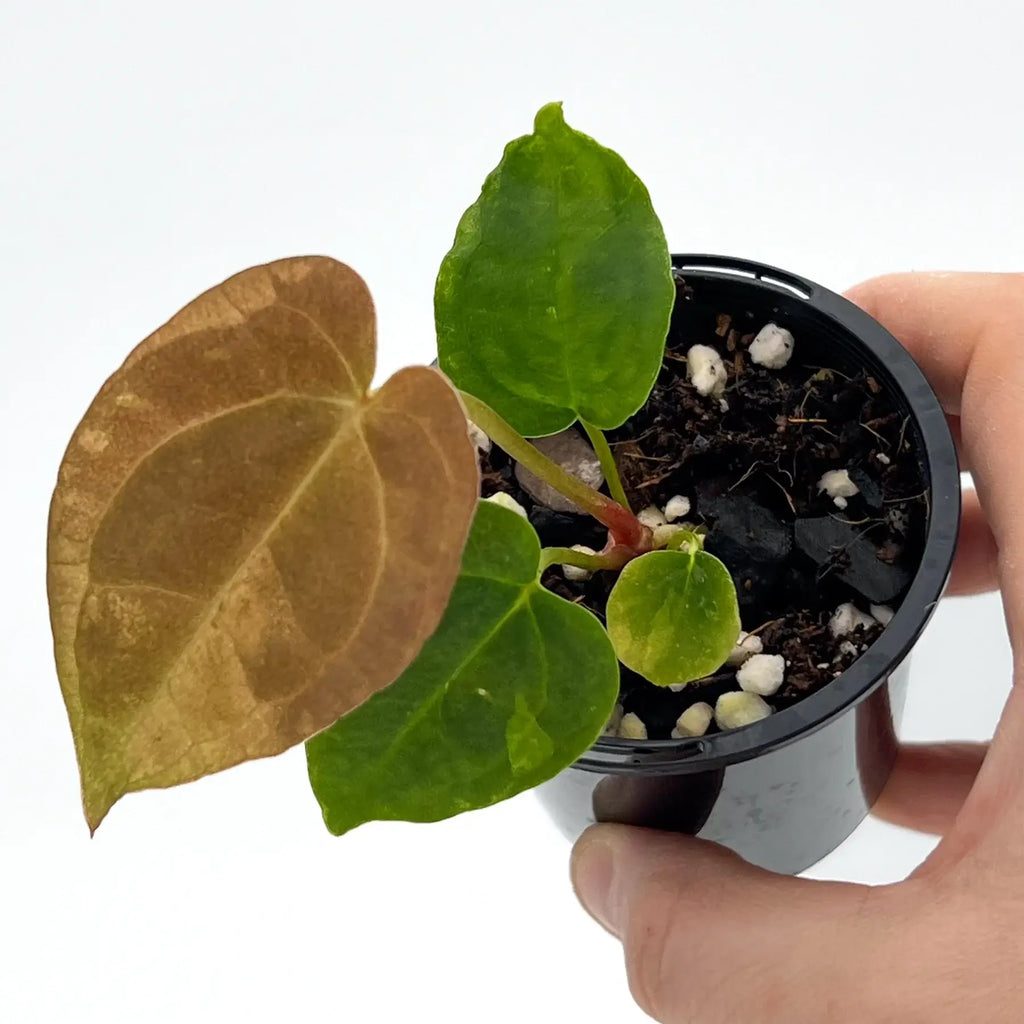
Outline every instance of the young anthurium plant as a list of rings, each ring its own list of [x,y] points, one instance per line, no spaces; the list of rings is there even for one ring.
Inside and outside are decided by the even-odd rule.
[[[540,110],[533,134],[513,141],[463,219],[438,275],[435,302],[440,369],[407,367],[374,390],[375,326],[370,293],[352,269],[325,257],[298,257],[246,270],[200,296],[137,347],[95,398],[67,447],[50,511],[48,583],[57,666],[80,766],[84,809],[91,830],[127,792],[174,785],[306,742],[310,779],[330,830],[339,834],[374,818],[431,821],[494,803],[543,782],[571,764],[600,736],[617,700],[620,662],[661,686],[692,681],[721,667],[740,633],[736,594],[727,568],[703,549],[700,530],[651,531],[631,510],[606,435],[645,405],[661,365],[674,295],[668,247],[645,188],[619,156],[566,125],[559,103]],[[519,463],[607,527],[607,545],[597,553],[542,547],[532,526],[513,510],[482,500],[473,435],[480,429]],[[542,573],[557,564],[619,574],[607,605],[607,623],[541,586]],[[566,471],[529,442],[578,424],[594,448],[608,485],[607,496]]]

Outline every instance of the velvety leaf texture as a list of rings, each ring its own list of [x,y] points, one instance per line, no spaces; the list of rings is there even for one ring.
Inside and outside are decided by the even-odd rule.
[[[612,590],[607,605],[607,628],[617,655],[624,664],[659,686],[693,681],[721,668],[739,635],[740,619],[734,584],[725,566],[715,557],[701,550],[692,552],[663,550],[649,553],[628,563]]]
[[[461,572],[442,622],[415,661],[395,683],[306,743],[310,779],[329,830],[338,835],[370,820],[434,821],[500,801],[547,780],[578,757],[600,736],[618,693],[618,665],[605,630],[591,613],[543,589],[538,582],[539,543],[531,526],[513,512],[482,501],[466,547]]]
[[[58,670],[76,744],[87,820],[93,829],[124,792],[178,784],[248,759],[279,753],[327,726],[402,673],[437,626],[456,577],[476,502],[479,476],[461,405],[443,376],[423,366],[402,370],[374,393],[375,327],[370,293],[354,271],[328,258],[307,256],[249,269],[199,297],[143,342],[104,386],[72,438],[60,469],[50,515],[48,585]]]
[[[667,242],[645,187],[619,156],[566,125],[559,104],[548,104],[537,114],[534,134],[510,142],[499,165],[486,180],[479,200],[463,214],[452,249],[441,264],[434,295],[440,366],[458,387],[488,403],[526,437],[555,433],[581,418],[602,429],[616,428],[645,403],[660,368],[674,295]]]

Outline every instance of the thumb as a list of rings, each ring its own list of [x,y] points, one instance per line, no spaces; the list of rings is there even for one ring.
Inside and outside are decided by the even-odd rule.
[[[685,1021],[706,1024],[756,1020],[816,1024],[825,1019],[860,1021],[873,1019],[863,984],[879,954],[882,926],[873,907],[882,894],[868,887],[779,876],[755,867],[724,848],[695,838],[619,825],[598,825],[585,831],[573,850],[572,873],[576,894],[592,916],[623,943],[630,989],[639,1006],[662,1024]],[[842,1006],[842,1017],[831,1017],[826,1009]]]

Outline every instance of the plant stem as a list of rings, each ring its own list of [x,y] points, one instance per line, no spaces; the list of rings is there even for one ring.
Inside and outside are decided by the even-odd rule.
[[[689,530],[683,529],[672,536],[666,544],[666,550],[681,550],[685,547],[691,553],[699,550],[703,550],[704,541],[703,536]]]
[[[624,490],[614,457],[603,431],[584,420],[580,421],[597,456],[612,497],[625,509],[630,510],[629,502]]]
[[[619,560],[598,554],[591,554],[564,547],[542,548],[541,554],[540,573],[552,565],[571,565],[591,571],[612,570],[622,568]]]
[[[459,395],[471,420],[514,460],[525,467],[606,526],[617,543],[636,548],[638,552],[649,549],[649,532],[627,508],[585,484],[548,458],[524,438],[496,412],[485,403],[465,391],[459,391]]]

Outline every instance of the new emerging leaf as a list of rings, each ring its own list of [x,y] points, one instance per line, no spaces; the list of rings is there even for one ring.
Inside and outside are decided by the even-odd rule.
[[[95,398],[67,448],[52,501],[48,543],[48,585],[57,664],[79,760],[86,817],[93,830],[124,792],[174,785],[252,758],[276,754],[326,727],[400,675],[436,627],[451,593],[476,501],[479,474],[460,402],[440,373],[420,366],[398,372],[379,391],[369,391],[375,363],[375,322],[370,296],[358,274],[329,258],[288,259],[242,272],[193,301],[136,349]]]
[[[653,551],[627,563],[609,596],[606,612],[608,632],[617,655],[624,664],[659,686],[693,681],[720,669],[737,640],[741,625],[734,582],[724,564],[714,556],[696,547],[687,551]]]

